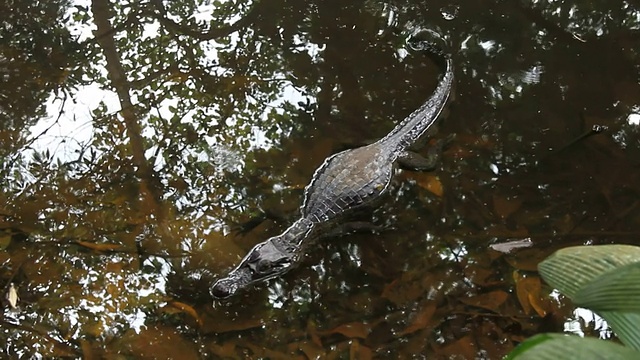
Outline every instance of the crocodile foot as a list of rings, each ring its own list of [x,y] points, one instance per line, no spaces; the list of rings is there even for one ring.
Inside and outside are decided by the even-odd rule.
[[[405,151],[398,159],[400,166],[405,169],[420,171],[432,171],[436,169],[440,161],[441,155],[444,149],[445,149],[452,143],[455,138],[455,134],[451,134],[445,138],[437,140],[435,144],[429,148],[428,153],[426,157],[411,151]]]

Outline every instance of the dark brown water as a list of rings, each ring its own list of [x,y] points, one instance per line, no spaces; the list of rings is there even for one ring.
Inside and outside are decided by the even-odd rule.
[[[6,357],[317,359],[423,358],[436,359],[499,359],[525,338],[544,331],[611,335],[598,322],[583,323],[574,307],[539,278],[536,264],[558,248],[579,244],[638,243],[640,225],[640,4],[636,1],[477,2],[273,1],[222,3],[212,9],[185,2],[118,5],[96,0],[88,7],[59,7],[58,2],[8,3],[0,48],[0,152],[0,291],[9,295],[13,282],[20,298],[15,305],[5,298],[0,319],[0,354]],[[393,182],[392,195],[369,217],[386,230],[329,238],[312,247],[299,268],[226,301],[213,301],[207,291],[212,282],[232,267],[256,243],[285,229],[297,216],[304,186],[327,155],[379,139],[429,96],[442,70],[426,57],[407,51],[406,37],[422,28],[437,31],[446,39],[456,68],[455,100],[436,137],[457,134],[435,173],[401,171]],[[118,89],[108,98],[96,88]],[[606,132],[590,134],[594,126],[607,126]],[[89,28],[77,39],[75,27]],[[55,96],[56,106],[43,107]]]

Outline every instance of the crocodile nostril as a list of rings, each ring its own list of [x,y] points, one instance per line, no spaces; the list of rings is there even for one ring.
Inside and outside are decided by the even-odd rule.
[[[225,285],[224,281],[218,281],[210,288],[210,292],[213,297],[220,299],[226,298],[230,296],[234,293],[234,288],[227,285]]]

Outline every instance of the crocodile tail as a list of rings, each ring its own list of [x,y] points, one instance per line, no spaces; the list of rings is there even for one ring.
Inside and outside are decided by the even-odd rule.
[[[448,46],[442,36],[436,32],[431,30],[420,30],[411,35],[407,40],[407,44],[412,50],[426,54],[433,62],[443,69],[447,69],[447,62],[450,58],[450,56],[444,49]],[[442,46],[438,44],[442,42]]]
[[[454,75],[453,62],[450,56],[434,43],[425,41],[421,41],[413,44],[412,48],[425,51],[436,63],[444,68],[444,73],[439,82],[435,90],[426,102],[408,116],[380,141],[391,142],[396,143],[396,154],[400,153],[415,143],[436,121],[445,108],[450,98],[454,80]]]

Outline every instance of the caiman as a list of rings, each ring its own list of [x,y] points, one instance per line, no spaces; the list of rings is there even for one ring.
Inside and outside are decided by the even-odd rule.
[[[300,261],[310,243],[329,232],[327,229],[335,228],[357,209],[374,204],[384,194],[388,192],[392,177],[398,165],[420,169],[434,168],[432,162],[409,150],[434,124],[444,109],[449,99],[454,79],[453,63],[450,57],[432,43],[422,42],[422,48],[435,57],[436,62],[444,65],[444,72],[435,90],[425,103],[407,117],[383,138],[369,145],[343,151],[328,157],[315,172],[310,182],[305,189],[300,218],[282,233],[254,246],[236,267],[227,276],[216,281],[209,290],[214,298],[225,298],[252,284],[279,276],[288,271]]]

